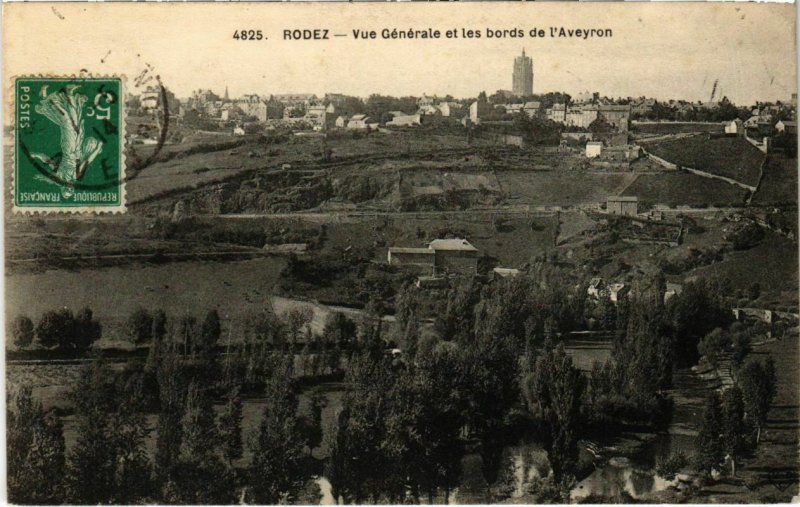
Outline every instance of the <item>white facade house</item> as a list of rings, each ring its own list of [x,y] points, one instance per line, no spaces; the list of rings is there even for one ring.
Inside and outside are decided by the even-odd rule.
[[[587,158],[595,158],[600,156],[602,152],[603,143],[596,141],[587,142],[585,149],[585,154]]]
[[[730,122],[725,125],[725,133],[732,135],[743,135],[745,126],[744,122],[737,118]]]

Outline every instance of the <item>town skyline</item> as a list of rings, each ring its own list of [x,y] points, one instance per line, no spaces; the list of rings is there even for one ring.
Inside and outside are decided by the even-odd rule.
[[[176,4],[171,12],[188,22],[206,27],[177,38],[168,36],[174,19],[148,16],[147,9],[132,12],[117,26],[109,27],[102,23],[103,10],[65,5],[61,10],[63,21],[41,6],[27,12],[59,25],[58,31],[93,28],[93,40],[102,41],[74,54],[61,52],[58,41],[42,38],[27,43],[7,59],[6,68],[32,68],[43,73],[75,73],[77,68],[96,74],[124,74],[131,89],[133,78],[147,68],[180,98],[201,87],[222,94],[227,83],[230,95],[301,93],[339,93],[367,98],[372,93],[395,96],[448,95],[461,99],[511,88],[512,61],[524,49],[533,60],[536,78],[535,93],[558,91],[573,95],[588,90],[612,97],[648,97],[664,100],[709,101],[714,81],[718,81],[717,97],[727,96],[734,104],[786,101],[796,92],[795,43],[790,6],[777,5],[758,10],[746,5],[719,5],[710,10],[689,6],[681,11],[683,20],[670,22],[676,14],[656,5],[638,8],[636,17],[607,5],[604,10],[580,8],[571,12],[543,5],[524,20],[516,19],[508,6],[500,4],[488,20],[485,14],[471,19],[469,7],[448,18],[440,8],[426,6],[430,27],[444,31],[452,27],[496,28],[599,27],[612,29],[613,37],[588,39],[530,38],[477,39],[403,40],[353,40],[352,29],[381,29],[363,24],[340,6],[319,6],[327,15],[321,16],[331,33],[344,33],[346,37],[313,41],[282,41],[285,26],[309,26],[305,6],[295,5],[283,10],[280,21],[265,15],[266,11],[254,11],[251,25],[261,27],[268,41],[233,41],[233,33],[242,26],[240,12],[226,9],[215,11],[214,24],[204,24],[203,9],[183,10]],[[398,5],[391,13],[397,27],[419,27],[419,15]],[[24,19],[9,21],[6,40],[12,46],[26,23]],[[114,51],[133,36],[142,43],[135,52]],[[377,13],[387,7],[370,5]]]

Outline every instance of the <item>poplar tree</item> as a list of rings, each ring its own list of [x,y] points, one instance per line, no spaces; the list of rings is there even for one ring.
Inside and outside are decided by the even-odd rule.
[[[715,392],[712,392],[707,399],[701,427],[696,442],[696,450],[695,461],[698,471],[705,475],[711,474],[712,470],[718,467],[724,456],[724,445],[722,436],[723,430],[723,413],[719,395]]]

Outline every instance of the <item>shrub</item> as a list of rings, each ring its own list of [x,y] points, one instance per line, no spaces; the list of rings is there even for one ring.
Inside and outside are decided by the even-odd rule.
[[[11,333],[13,338],[14,345],[20,348],[28,347],[33,342],[34,336],[34,325],[29,317],[23,315],[19,315],[13,320]]]

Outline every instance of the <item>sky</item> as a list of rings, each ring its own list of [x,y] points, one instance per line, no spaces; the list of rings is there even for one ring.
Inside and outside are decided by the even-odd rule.
[[[719,80],[717,98],[724,95],[736,103],[750,104],[758,100],[788,100],[796,90],[795,11],[792,4],[718,3],[568,3],[499,2],[488,4],[463,3],[277,4],[227,3],[221,4],[107,3],[7,4],[3,5],[5,91],[15,75],[79,73],[83,69],[97,75],[124,74],[131,91],[135,76],[147,68],[179,97],[189,96],[194,89],[209,88],[222,95],[227,85],[230,95],[335,92],[367,97],[371,93],[393,95],[450,94],[459,98],[511,88],[512,60],[524,49],[534,62],[534,92],[563,91],[573,95],[588,89],[611,97],[646,96],[661,99],[709,100],[714,80]],[[611,28],[611,38],[485,38],[486,29],[561,28]],[[430,28],[443,31],[462,28],[483,31],[481,39],[382,40],[381,29]],[[283,41],[283,29],[328,29],[330,40]],[[268,40],[252,41],[234,40],[235,30],[260,29]],[[352,30],[377,30],[376,40],[354,40]]]

